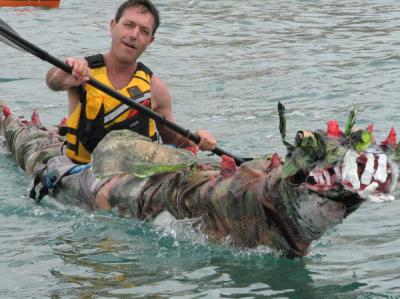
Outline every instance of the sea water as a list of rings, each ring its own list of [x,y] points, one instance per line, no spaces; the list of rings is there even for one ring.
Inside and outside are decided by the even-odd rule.
[[[350,110],[356,105],[359,112],[356,125],[361,128],[373,123],[378,141],[384,139],[392,126],[399,130],[400,58],[400,8],[395,0],[305,1],[157,0],[162,22],[154,42],[141,60],[167,83],[174,99],[174,111],[179,124],[192,130],[204,127],[215,135],[221,148],[240,156],[251,157],[277,152],[284,155],[285,149],[280,139],[278,124],[277,102],[281,101],[287,108],[288,139],[292,140],[298,129],[325,129],[327,119],[337,119],[342,127]],[[395,194],[397,200],[386,203],[368,202],[340,225],[326,233],[322,239],[313,244],[307,257],[293,260],[278,257],[265,247],[248,250],[240,250],[210,243],[205,237],[190,229],[190,220],[178,221],[163,220],[161,226],[130,219],[123,219],[112,213],[89,213],[74,207],[59,205],[47,197],[38,205],[28,199],[29,178],[18,167],[5,148],[0,146],[0,298],[395,298],[400,296],[400,193]],[[0,8],[0,17],[25,38],[61,59],[107,52],[110,43],[109,24],[120,1],[100,0],[93,1],[61,0],[60,9],[22,8]],[[10,105],[14,113],[29,116],[32,110],[38,110],[44,124],[57,124],[67,113],[66,93],[53,93],[45,86],[45,75],[49,65],[45,62],[1,44],[0,49],[0,97]]]

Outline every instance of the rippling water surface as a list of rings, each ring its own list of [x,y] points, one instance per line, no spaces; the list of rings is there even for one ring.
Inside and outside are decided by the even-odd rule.
[[[397,1],[350,1],[278,1],[256,0],[251,1],[157,0],[163,21],[155,40],[142,60],[170,86],[174,99],[174,108],[178,123],[193,130],[202,127],[211,131],[217,138],[221,147],[235,154],[250,157],[274,152],[285,153],[278,133],[277,102],[281,101],[287,106],[289,138],[299,129],[324,128],[327,119],[336,118],[342,125],[354,104],[359,108],[358,126],[374,123],[378,139],[384,138],[391,126],[399,129],[400,8]],[[29,180],[1,146],[0,160],[0,298],[274,298],[394,298],[400,295],[400,200],[383,204],[367,203],[343,224],[330,231],[312,247],[308,257],[294,261],[276,257],[266,248],[241,251],[211,244],[190,229],[185,221],[173,223],[163,228],[129,219],[122,219],[111,213],[90,214],[73,207],[61,206],[48,199],[37,205],[27,199]],[[0,8],[0,16],[24,37],[57,57],[80,56],[106,51],[109,44],[108,25],[119,2],[102,0],[92,1],[61,0],[61,8],[52,10],[28,8]],[[44,84],[47,63],[0,44],[0,97],[9,103],[16,114],[27,114],[36,108],[47,125],[57,123],[67,112],[65,94],[50,92]]]

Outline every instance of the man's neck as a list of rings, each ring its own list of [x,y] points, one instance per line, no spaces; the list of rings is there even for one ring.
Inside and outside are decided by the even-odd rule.
[[[109,80],[116,89],[120,89],[124,87],[129,83],[132,78],[132,75],[135,71],[137,67],[137,62],[131,63],[132,64],[123,63],[117,60],[111,53],[104,54],[105,63],[107,67],[107,74]]]

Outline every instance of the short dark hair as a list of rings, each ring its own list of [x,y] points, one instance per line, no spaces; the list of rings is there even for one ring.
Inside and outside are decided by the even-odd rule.
[[[160,24],[160,18],[158,9],[155,6],[150,0],[127,0],[119,6],[115,16],[115,21],[118,22],[127,8],[140,6],[144,7],[146,11],[153,15],[154,19],[154,26],[152,34],[154,36],[155,33]]]

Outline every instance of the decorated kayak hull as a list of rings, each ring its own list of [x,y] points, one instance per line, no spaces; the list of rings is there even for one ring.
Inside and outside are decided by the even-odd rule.
[[[37,0],[0,0],[0,7],[10,7],[31,6],[43,7],[52,8],[58,8],[60,4],[60,0],[43,0],[45,1]]]
[[[6,105],[0,102],[0,133],[20,167],[33,177],[35,187],[29,195],[37,201],[47,195],[63,203],[78,206],[89,211],[101,209],[115,209],[121,216],[147,220],[155,219],[161,213],[170,213],[175,219],[193,218],[192,224],[212,241],[244,248],[266,246],[281,254],[290,257],[304,256],[312,241],[319,239],[327,230],[340,223],[371,196],[388,198],[395,189],[398,178],[398,167],[387,144],[383,146],[371,145],[373,150],[353,150],[361,143],[356,140],[358,135],[341,136],[329,136],[333,132],[311,132],[299,131],[295,145],[287,144],[289,153],[284,161],[276,154],[244,163],[238,168],[230,157],[223,157],[218,168],[196,162],[188,151],[156,144],[130,131],[112,131],[100,142],[93,153],[91,165],[75,165],[62,154],[63,138],[53,129],[43,127],[36,113],[28,120],[14,115]],[[361,141],[365,143],[365,135]]]

